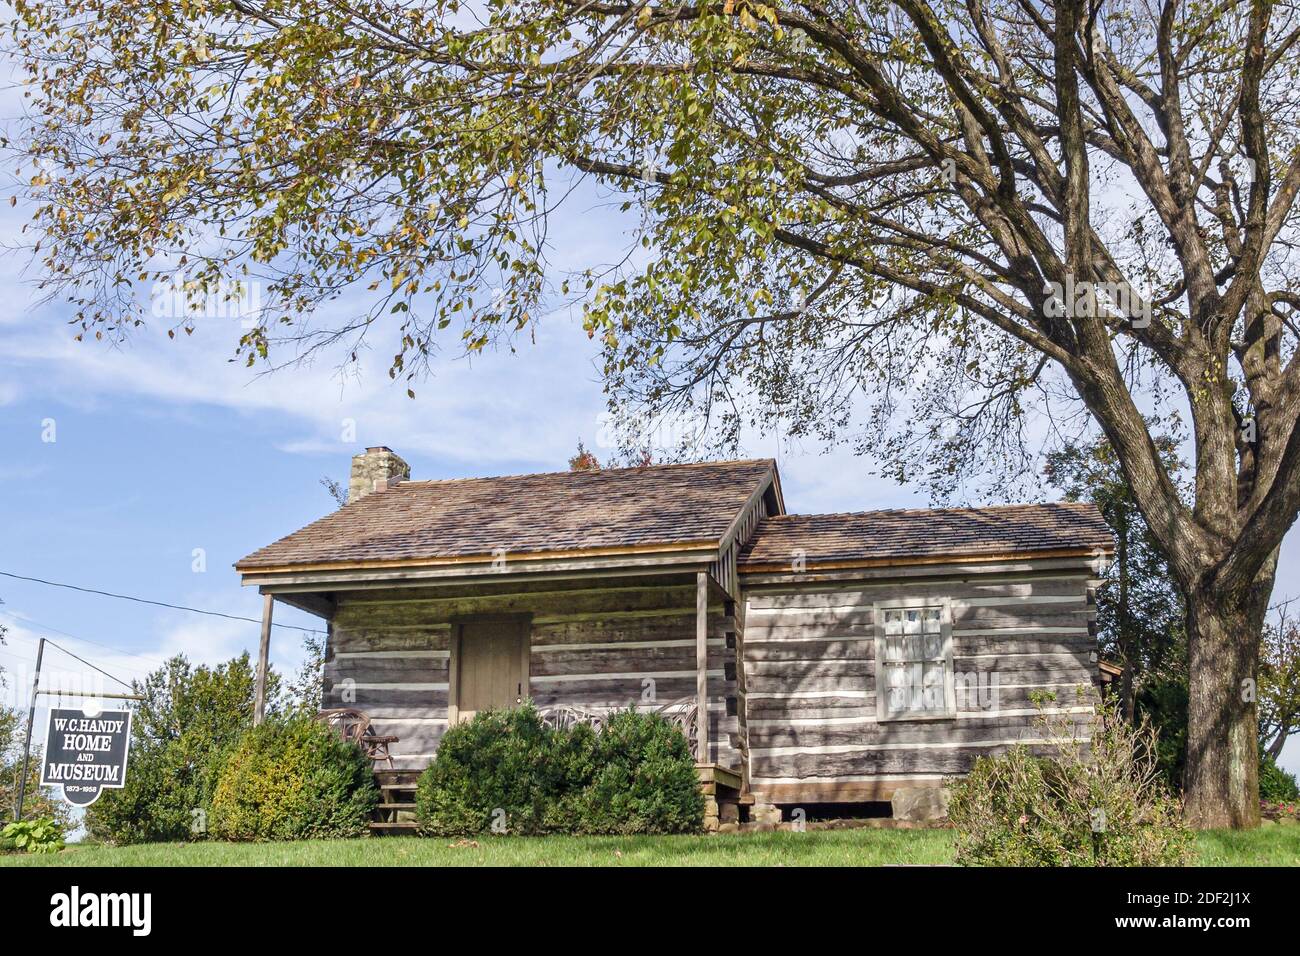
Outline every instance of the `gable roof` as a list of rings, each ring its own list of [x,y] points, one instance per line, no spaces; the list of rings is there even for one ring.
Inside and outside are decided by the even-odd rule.
[[[1083,554],[1114,551],[1114,537],[1095,504],[1063,502],[1059,503],[952,509],[901,509],[842,514],[780,515],[763,518],[738,559],[742,571],[788,569],[796,551],[803,550],[810,571],[816,566],[924,563],[930,560],[967,557],[1028,556],[1055,553]]]
[[[468,479],[405,482],[365,496],[238,561],[235,568],[244,571],[328,565],[334,567],[385,564],[447,563],[476,556],[489,561],[497,548],[512,556],[577,552],[611,554],[691,546],[716,548],[750,499],[774,478],[774,461],[761,459]]]

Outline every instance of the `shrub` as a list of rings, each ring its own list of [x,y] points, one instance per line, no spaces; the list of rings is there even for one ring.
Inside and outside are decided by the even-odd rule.
[[[681,731],[657,714],[638,714],[630,710],[611,714],[596,739],[596,773],[584,792],[582,804],[584,832],[618,834],[687,832],[701,827],[705,801],[700,790],[688,743]]]
[[[600,735],[589,723],[579,723],[566,730],[554,732],[548,761],[550,794],[544,813],[543,828],[545,832],[578,834],[601,832],[588,822],[590,817],[588,791],[600,768]]]
[[[1286,803],[1300,800],[1300,787],[1295,774],[1289,773],[1277,765],[1273,757],[1265,753],[1261,753],[1259,772],[1259,794],[1261,801],[1272,803]]]
[[[495,824],[508,832],[526,834],[543,832],[546,804],[565,768],[550,764],[556,733],[544,726],[536,709],[529,705],[517,709],[479,711],[471,720],[448,729],[440,741],[437,757],[421,776],[417,790],[417,816],[426,832],[442,835],[463,835],[487,832]]]
[[[442,739],[436,759],[421,776],[417,792],[417,816],[423,832],[436,835],[470,835],[492,832],[519,834],[562,833],[583,834],[677,833],[699,830],[703,816],[703,798],[697,786],[693,761],[684,735],[660,716],[626,711],[611,715],[598,732],[585,723],[566,730],[547,729],[532,704],[513,710],[480,712],[470,721],[449,729]]]
[[[1176,793],[1181,793],[1185,771],[1187,752],[1187,717],[1189,702],[1189,693],[1185,661],[1180,657],[1177,662],[1145,677],[1135,702],[1136,712],[1143,719],[1149,720],[1155,737],[1155,751],[1157,764],[1167,788]]]
[[[1192,835],[1181,819],[1181,807],[1162,781],[1150,725],[1133,726],[1121,720],[1113,704],[1103,704],[1093,727],[1091,743],[1075,741],[1073,733],[1060,726],[1048,728],[1056,756],[1036,756],[1020,745],[1002,755],[978,759],[971,774],[954,788],[948,814],[957,832],[957,860],[963,865],[1028,866],[1128,866],[1185,865],[1192,860]]]
[[[206,837],[213,793],[227,755],[251,724],[256,674],[247,654],[214,667],[192,665],[182,656],[173,657],[134,688],[144,696],[132,719],[132,739],[125,788],[108,790],[86,811],[86,827],[93,838],[113,844],[188,840]],[[276,694],[276,675],[269,674],[269,693]]]
[[[304,717],[266,723],[247,732],[226,760],[213,794],[210,827],[213,836],[235,841],[352,837],[364,834],[378,794],[368,758],[357,746],[341,739],[327,727]]]
[[[24,757],[24,732],[26,724],[26,714],[0,705],[0,821],[12,820],[15,816],[18,783],[21,776]],[[57,823],[67,825],[72,819],[71,807],[54,794],[53,788],[43,788],[38,784],[44,749],[34,742],[30,750],[24,794],[23,816],[30,818],[51,818]],[[0,687],[4,687],[4,676],[0,668]]]
[[[53,818],[46,817],[33,820],[10,822],[0,832],[0,851],[35,853],[56,853],[64,848],[64,830],[62,825]]]

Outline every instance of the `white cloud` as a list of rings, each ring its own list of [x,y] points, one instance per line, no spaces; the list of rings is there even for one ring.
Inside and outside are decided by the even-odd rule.
[[[4,669],[5,685],[0,705],[25,710],[28,704],[38,646],[41,638],[66,646],[79,656],[91,661],[103,671],[127,681],[143,677],[161,661],[145,660],[140,656],[85,642],[31,622],[20,613],[7,610],[0,613],[0,621],[7,629],[6,644],[0,647],[0,664]],[[47,647],[42,663],[41,688],[90,693],[122,692],[124,688],[106,676],[52,647]],[[70,707],[76,698],[66,697],[63,702]]]
[[[811,451],[794,454],[787,452],[778,459],[787,510],[793,513],[829,513],[905,507],[924,507],[927,501],[917,490],[869,473],[870,462],[845,450],[841,449],[825,453]]]
[[[32,394],[82,403],[128,396],[153,400],[157,414],[184,414],[187,405],[221,406],[243,414],[277,417],[299,434],[283,442],[281,448],[291,453],[349,455],[362,445],[385,443],[407,453],[478,468],[505,461],[555,462],[555,448],[572,449],[579,437],[595,432],[601,396],[590,363],[590,342],[566,319],[554,319],[537,329],[537,344],[521,344],[519,353],[494,352],[473,359],[439,359],[433,377],[417,386],[414,401],[367,355],[357,375],[343,380],[319,364],[292,367],[259,376],[227,359],[232,342],[221,328],[203,329],[184,341],[173,341],[158,333],[138,334],[128,345],[111,349],[92,342],[75,343],[63,328],[37,327],[7,336],[1,360]],[[344,441],[345,423],[355,422],[355,442]]]
[[[127,682],[143,678],[176,654],[183,654],[192,664],[219,665],[247,651],[255,660],[260,633],[258,623],[163,609],[146,624],[133,649],[127,651],[44,625],[11,608],[0,609],[0,621],[7,629],[6,644],[0,647],[0,668],[4,669],[5,686],[0,705],[26,708],[38,644],[42,637],[49,641],[43,661],[41,687],[91,693],[122,692],[126,689],[107,675]],[[283,675],[293,675],[304,660],[302,634],[294,625],[310,628],[323,628],[321,622],[279,605],[275,614],[285,626],[273,628],[270,650],[271,665]],[[181,600],[200,608],[249,617],[245,593],[235,592],[224,601],[214,601],[211,595],[187,596]],[[97,667],[99,671],[59,650],[63,647]]]

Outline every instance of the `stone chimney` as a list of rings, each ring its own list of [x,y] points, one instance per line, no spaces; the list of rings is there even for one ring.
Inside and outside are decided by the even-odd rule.
[[[349,504],[373,492],[379,492],[410,478],[410,467],[401,457],[385,446],[368,447],[365,452],[353,457],[352,462],[348,496]]]

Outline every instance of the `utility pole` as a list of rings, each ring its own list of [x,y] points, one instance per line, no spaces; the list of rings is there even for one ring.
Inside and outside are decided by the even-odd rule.
[[[30,749],[43,655],[46,639],[42,637],[39,641],[25,737],[22,771],[18,781],[15,809],[15,821],[21,821],[29,763]]]

